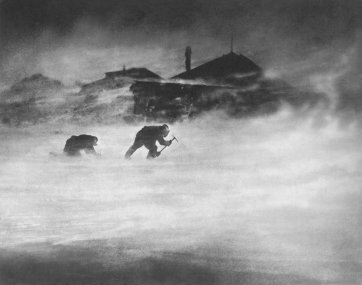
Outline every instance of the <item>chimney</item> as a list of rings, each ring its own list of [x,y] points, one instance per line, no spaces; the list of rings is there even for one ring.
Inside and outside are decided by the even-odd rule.
[[[185,58],[186,72],[189,72],[191,69],[191,52],[192,54],[191,47],[189,46],[187,46],[185,52]]]

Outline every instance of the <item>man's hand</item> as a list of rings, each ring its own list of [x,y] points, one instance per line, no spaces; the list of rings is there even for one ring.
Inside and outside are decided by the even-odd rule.
[[[161,152],[156,152],[155,155],[155,157],[157,157],[161,155]]]
[[[170,146],[172,144],[172,140],[168,141],[167,140],[165,145],[167,146]]]

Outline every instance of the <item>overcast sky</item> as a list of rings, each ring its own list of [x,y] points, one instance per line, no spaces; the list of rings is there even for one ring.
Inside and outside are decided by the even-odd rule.
[[[234,33],[236,51],[248,55],[264,68],[275,66],[288,65],[292,61],[302,61],[322,51],[334,56],[342,50],[346,50],[355,44],[361,26],[362,0],[343,0],[228,0],[224,1],[210,0],[185,0],[181,1],[167,0],[23,0],[2,0],[0,6],[1,74],[2,80],[11,80],[36,72],[41,72],[65,80],[84,80],[98,78],[106,71],[132,65],[143,65],[166,77],[184,69],[184,48],[191,44],[193,51],[193,65],[228,52],[230,35]]]

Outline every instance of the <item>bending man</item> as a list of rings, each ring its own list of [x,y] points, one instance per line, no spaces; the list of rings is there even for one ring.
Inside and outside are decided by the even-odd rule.
[[[66,155],[73,156],[79,156],[81,155],[81,151],[83,151],[87,154],[92,154],[97,155],[97,153],[93,147],[97,145],[98,139],[98,138],[94,136],[83,134],[78,136],[73,136],[67,140],[63,151]]]
[[[136,135],[135,140],[133,144],[128,150],[125,155],[125,159],[130,159],[131,155],[140,147],[145,146],[149,151],[146,159],[150,159],[160,156],[160,152],[157,151],[156,140],[162,145],[168,146],[171,145],[172,141],[167,141],[163,138],[169,134],[169,127],[165,124],[161,126],[146,126],[141,129]]]

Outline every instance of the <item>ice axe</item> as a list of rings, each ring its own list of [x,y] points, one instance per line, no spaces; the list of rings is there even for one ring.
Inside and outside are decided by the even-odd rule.
[[[175,140],[178,142],[177,138],[174,136],[173,137],[171,140],[171,142]],[[167,146],[164,146],[159,152],[160,155],[161,153]]]

